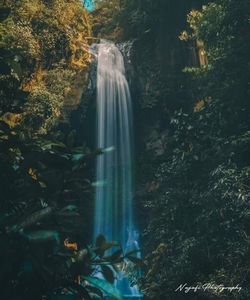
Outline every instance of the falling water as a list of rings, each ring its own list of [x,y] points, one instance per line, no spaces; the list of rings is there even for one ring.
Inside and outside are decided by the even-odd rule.
[[[133,189],[132,166],[133,157],[132,132],[132,114],[130,90],[125,75],[125,70],[123,57],[120,51],[113,43],[106,41],[102,41],[97,46],[97,147],[105,150],[104,153],[97,158],[96,177],[96,193],[95,206],[94,237],[102,233],[109,241],[119,241],[125,250],[130,250],[137,247],[136,235],[134,230],[132,206]],[[130,288],[130,294],[134,295],[138,292]]]

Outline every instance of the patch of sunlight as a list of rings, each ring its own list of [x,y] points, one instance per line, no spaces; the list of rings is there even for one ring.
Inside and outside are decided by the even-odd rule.
[[[95,7],[94,0],[83,0],[83,4],[86,9],[91,12],[94,10],[94,5]]]

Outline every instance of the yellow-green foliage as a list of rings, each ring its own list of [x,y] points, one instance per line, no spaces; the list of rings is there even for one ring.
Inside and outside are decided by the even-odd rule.
[[[93,31],[96,36],[100,38],[104,38],[117,41],[118,40],[122,38],[123,32],[122,34],[122,29],[119,23],[119,16],[122,8],[119,0],[97,0],[96,3],[96,8],[92,15],[92,17]]]
[[[74,55],[73,52],[77,50],[73,46],[81,34],[82,38],[82,42],[87,44],[85,38],[91,35],[91,28],[88,21],[88,16],[86,11],[78,0],[55,0],[47,1],[35,0],[31,2],[26,0],[15,2],[7,0],[5,4],[11,7],[12,12],[10,16],[2,25],[4,29],[3,38],[3,42],[8,44],[11,48],[19,48],[38,60],[44,55],[44,51],[48,50],[52,51],[49,55],[57,54],[61,52],[68,52],[69,57]]]
[[[88,13],[84,8],[80,0],[21,0],[17,1],[5,0],[3,6],[11,8],[11,12],[8,18],[0,23],[0,47],[11,52],[13,62],[17,62],[21,70],[20,74],[15,75],[22,90],[29,93],[26,103],[21,111],[23,115],[23,124],[29,132],[34,127],[36,133],[45,133],[55,125],[60,117],[65,98],[74,88],[74,78],[76,78],[77,74],[87,70],[91,57],[88,51],[88,38],[91,37],[91,28],[88,17]],[[6,77],[0,80],[6,81]]]

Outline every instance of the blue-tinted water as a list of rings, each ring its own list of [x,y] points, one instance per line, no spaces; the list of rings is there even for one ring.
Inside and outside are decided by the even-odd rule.
[[[102,41],[97,46],[97,86],[97,148],[105,149],[104,153],[97,158],[96,173],[96,181],[94,185],[96,189],[94,227],[94,237],[103,234],[107,240],[120,242],[125,252],[139,249],[138,244],[138,234],[134,227],[132,204],[133,198],[133,167],[132,110],[132,106],[130,92],[126,77],[123,57],[120,51],[112,42]],[[117,286],[123,294],[131,295],[135,296],[139,294],[137,286],[131,287],[128,280],[125,275],[125,270],[121,270],[118,276]]]
[[[91,12],[94,10],[95,5],[94,0],[83,0],[83,4],[86,9]]]

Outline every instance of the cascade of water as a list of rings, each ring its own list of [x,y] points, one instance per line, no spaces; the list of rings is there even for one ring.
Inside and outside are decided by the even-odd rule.
[[[97,49],[97,148],[106,149],[103,154],[97,158],[96,175],[96,189],[95,208],[94,231],[94,237],[102,233],[107,240],[120,242],[124,249],[132,249],[137,247],[137,242],[133,240],[134,231],[132,204],[133,191],[132,166],[132,139],[132,112],[130,90],[125,75],[125,70],[123,57],[120,51],[113,43],[106,41],[101,41],[101,43],[95,46]],[[139,292],[137,289],[127,288],[130,294],[134,295]],[[122,281],[125,281],[123,276]]]
[[[132,147],[131,126],[132,122],[131,99],[128,84],[126,79],[123,58],[117,47],[112,43],[102,41],[98,46],[97,85],[97,147],[103,149],[110,149],[103,154],[99,156],[97,160],[96,178],[99,185],[96,191],[95,220],[94,224],[95,235],[102,233],[108,240],[119,240],[125,248],[128,235],[128,231],[132,230]]]

